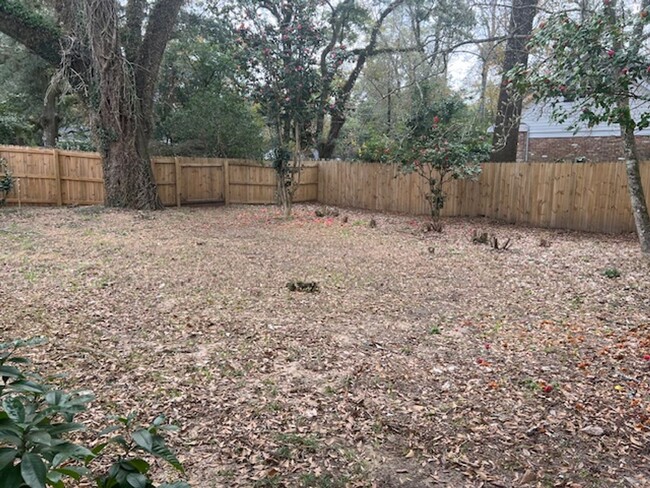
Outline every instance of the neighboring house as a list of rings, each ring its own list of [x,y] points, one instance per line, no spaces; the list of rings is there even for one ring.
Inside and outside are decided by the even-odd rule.
[[[602,124],[589,128],[584,124],[576,134],[568,129],[577,118],[571,116],[564,123],[560,124],[551,119],[551,107],[542,107],[538,105],[530,105],[523,110],[520,127],[517,156],[517,161],[542,162],[601,162],[623,160],[624,156],[619,127],[617,124],[609,125]],[[637,132],[637,143],[640,160],[650,160],[650,128]],[[632,108],[632,112],[637,114],[636,121],[639,113],[650,111],[650,105],[646,103]],[[570,106],[570,102],[563,102],[564,105]]]

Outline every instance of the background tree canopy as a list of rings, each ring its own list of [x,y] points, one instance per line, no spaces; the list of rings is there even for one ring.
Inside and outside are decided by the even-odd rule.
[[[295,119],[301,127],[301,147],[310,154],[315,151],[322,157],[357,157],[362,145],[404,136],[405,122],[426,100],[448,96],[464,76],[449,68],[448,61],[455,51],[466,47],[486,65],[494,66],[496,57],[490,55],[508,34],[498,27],[508,8],[467,1],[455,2],[440,0],[319,1],[315,0],[282,1],[227,0],[216,2],[187,2],[174,22],[157,78],[137,86],[153,86],[151,129],[147,129],[150,149],[157,153],[258,158],[277,144],[279,120],[286,140]],[[0,0],[0,10],[0,55],[5,61],[0,68],[0,80],[5,88],[0,104],[0,143],[56,146],[101,149],[101,130],[89,137],[99,107],[83,97],[90,92],[65,76],[61,63],[63,51],[56,52],[58,35],[67,33],[82,41],[80,17],[71,15],[75,8],[84,12],[76,0],[55,3],[48,0]],[[96,5],[109,6],[126,59],[134,62],[147,37],[147,17],[175,2],[166,0],[151,4],[140,0],[95,0]],[[488,113],[485,94],[491,82],[496,87],[498,74],[493,71],[479,88],[466,91],[469,103]],[[474,40],[490,35],[492,50],[476,50]],[[41,39],[29,38],[24,24],[33,25]]]

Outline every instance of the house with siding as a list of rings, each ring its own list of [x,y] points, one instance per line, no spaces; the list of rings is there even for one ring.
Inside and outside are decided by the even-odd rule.
[[[517,161],[536,162],[598,162],[615,161],[624,159],[620,130],[617,124],[610,125],[600,124],[590,128],[584,124],[580,125],[577,132],[569,129],[575,122],[578,116],[569,116],[565,122],[559,123],[551,119],[551,107],[529,104],[522,112],[518,144]],[[650,160],[650,128],[637,131],[637,143],[640,160]],[[647,102],[633,107],[632,111],[636,121],[640,113],[650,111],[650,106]],[[561,102],[569,113],[571,102]]]

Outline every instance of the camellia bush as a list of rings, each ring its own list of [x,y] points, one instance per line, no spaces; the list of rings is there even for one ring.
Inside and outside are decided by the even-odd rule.
[[[278,190],[278,199],[283,208],[285,217],[290,217],[293,197],[298,187],[302,161],[301,155],[303,142],[310,139],[308,132],[309,122],[317,109],[318,101],[319,72],[314,60],[325,42],[320,28],[315,21],[319,3],[315,0],[292,2],[281,2],[276,4],[246,0],[240,4],[243,22],[236,31],[236,57],[242,78],[248,82],[250,92],[272,129],[274,141],[273,160],[277,174]]]
[[[462,116],[465,109],[464,103],[459,98],[450,98],[433,104],[417,112],[410,122],[410,131],[400,147],[396,149],[394,158],[401,166],[403,172],[417,174],[427,182],[427,192],[426,197],[430,207],[431,216],[434,221],[438,220],[445,203],[447,185],[451,180],[476,178],[481,172],[480,163],[489,160],[491,148],[485,135],[472,126],[468,119]]]
[[[592,127],[601,123],[619,125],[622,140],[621,149],[625,157],[631,205],[642,251],[650,256],[650,220],[640,174],[635,132],[650,127],[650,53],[647,40],[650,35],[650,0],[638,2],[618,2],[614,0],[604,0],[594,4],[593,10],[560,12],[552,15],[540,25],[529,42],[529,48],[537,63],[530,68],[519,66],[509,72],[506,83],[521,95],[532,97],[535,102],[548,104],[553,119],[561,123],[572,117],[574,121],[568,129],[576,130],[582,126]],[[632,110],[635,105],[641,109]]]
[[[14,354],[19,347],[43,343],[41,339],[0,343],[0,488],[64,488],[77,481],[89,481],[99,488],[190,488],[184,481],[155,485],[150,476],[151,465],[146,458],[157,458],[165,461],[181,473],[185,473],[175,454],[167,447],[161,432],[176,428],[166,423],[164,417],[157,417],[150,426],[142,427],[134,424],[134,415],[118,418],[117,425],[100,431],[98,443],[92,448],[70,441],[70,435],[85,430],[84,424],[74,421],[77,416],[87,410],[88,405],[95,397],[88,391],[66,392],[45,383],[29,366],[29,360]],[[113,460],[105,462],[108,452]],[[99,463],[104,468],[96,468]]]

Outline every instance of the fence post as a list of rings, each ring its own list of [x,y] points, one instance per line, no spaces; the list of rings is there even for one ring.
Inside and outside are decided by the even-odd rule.
[[[55,148],[52,152],[55,175],[56,181],[56,193],[57,203],[58,207],[63,205],[62,190],[62,182],[60,164],[59,151]]]
[[[174,159],[175,165],[175,175],[176,197],[176,201],[177,207],[181,207],[181,166],[179,157],[175,155]]]
[[[230,189],[229,166],[229,160],[225,159],[223,164],[224,178],[224,199],[225,205],[229,205],[230,201]]]

